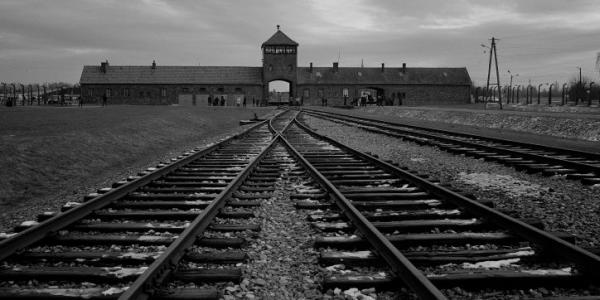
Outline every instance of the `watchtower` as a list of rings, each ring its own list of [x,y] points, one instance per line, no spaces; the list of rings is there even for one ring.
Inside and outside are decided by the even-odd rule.
[[[277,25],[277,31],[266,41],[262,44],[263,62],[263,73],[264,95],[268,95],[268,86],[271,81],[280,80],[285,81],[289,83],[289,91],[290,97],[296,97],[297,69],[297,52],[298,44],[281,31],[279,25]]]

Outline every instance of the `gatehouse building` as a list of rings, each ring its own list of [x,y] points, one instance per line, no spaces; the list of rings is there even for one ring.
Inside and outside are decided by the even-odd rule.
[[[327,99],[328,105],[340,105],[369,94],[374,98],[381,97],[396,105],[460,104],[469,103],[471,83],[470,77],[465,67],[449,68],[435,68],[409,67],[404,63],[399,67],[389,67],[382,63],[380,67],[342,67],[336,61],[330,66],[298,66],[298,43],[293,40],[280,30],[278,25],[277,31],[261,45],[262,53],[262,66],[257,67],[237,66],[162,66],[153,62],[145,66],[115,66],[106,61],[94,66],[84,65],[80,81],[82,90],[81,94],[85,102],[100,102],[106,94],[109,104],[157,104],[208,105],[208,98],[223,98],[226,105],[235,105],[236,99],[245,97],[250,104],[253,100],[266,104],[269,100],[269,83],[276,81],[286,81],[289,85],[289,97],[305,105],[320,105],[323,98]]]

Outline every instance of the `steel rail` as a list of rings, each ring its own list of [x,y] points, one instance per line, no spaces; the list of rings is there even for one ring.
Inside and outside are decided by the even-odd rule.
[[[494,142],[510,144],[516,146],[520,146],[527,145],[533,149],[551,151],[559,151],[571,154],[572,155],[578,155],[593,159],[600,159],[600,153],[590,152],[565,148],[555,147],[532,143],[528,143],[505,139],[501,138],[480,136],[473,134],[464,133],[428,127],[412,125],[380,120],[363,117],[347,115],[339,113],[322,111],[313,109],[308,109],[304,108],[301,110],[312,112],[321,113],[357,119],[369,122],[375,122],[395,126],[399,126],[411,128],[417,130],[426,130],[428,131],[459,136],[467,138],[471,138],[482,139]]]
[[[252,131],[268,122],[268,120],[264,120],[252,126],[246,130],[216,144],[181,159],[166,166],[158,168],[154,171],[113,189],[67,211],[59,214],[0,242],[0,262],[11,255],[72,224],[85,217],[94,211],[102,208],[134,191],[140,187],[146,185],[155,180],[217,149],[221,146],[231,141],[246,135]],[[278,117],[281,113],[273,117]]]
[[[388,264],[393,272],[403,283],[414,291],[423,299],[447,299],[426,277],[423,273],[416,268],[377,228],[362,215],[346,197],[306,159],[289,143],[285,137],[281,136],[283,143],[288,149],[321,184],[327,190],[344,214],[375,249]],[[293,122],[297,122],[296,118]]]
[[[558,256],[566,258],[575,263],[581,272],[600,282],[600,256],[594,254],[584,249],[555,236],[549,233],[500,212],[476,201],[454,192],[439,185],[434,184],[418,176],[414,175],[391,164],[383,161],[371,155],[361,152],[343,144],[331,138],[319,134],[298,121],[295,120],[300,127],[313,136],[326,141],[366,161],[376,165],[389,172],[404,179],[438,197],[451,202],[457,206],[475,215],[480,216],[510,231],[514,234],[544,247],[544,250],[551,252]]]
[[[384,125],[372,124],[362,121],[352,120],[353,117],[343,116],[345,117],[332,117],[325,114],[310,112],[306,112],[309,114],[316,115],[322,117],[330,117],[365,125],[372,126],[380,129],[393,131],[390,134],[399,134],[396,132],[405,132],[409,134],[454,144],[458,144],[462,146],[476,148],[508,155],[522,157],[542,162],[549,162],[554,164],[586,171],[593,172],[600,175],[600,167],[559,158],[537,154],[522,152],[516,150],[512,150],[500,147],[489,146],[473,142],[457,140],[450,138],[426,133],[420,132],[404,131],[401,129],[388,127]],[[548,148],[544,150],[559,152],[561,148]],[[530,144],[523,143],[520,145],[515,142],[511,142],[519,146],[529,146]],[[487,138],[474,136],[474,137],[484,140]],[[573,151],[567,149],[564,151]],[[405,125],[397,125],[401,127]],[[375,119],[373,122],[377,122]]]
[[[255,157],[250,162],[228,185],[191,223],[167,249],[148,268],[119,298],[120,300],[131,299],[147,299],[151,297],[155,290],[175,269],[180,259],[185,255],[186,249],[192,246],[200,234],[207,228],[214,218],[226,204],[226,200],[242,185],[245,180],[260,161],[276,144],[280,137],[277,134],[262,151]]]

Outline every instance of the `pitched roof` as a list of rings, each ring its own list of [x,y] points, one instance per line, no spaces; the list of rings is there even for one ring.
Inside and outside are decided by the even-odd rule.
[[[262,85],[262,67],[213,66],[156,66],[154,70],[151,66],[108,66],[106,73],[102,72],[100,66],[84,66],[80,80],[80,84],[249,84]]]
[[[288,45],[293,46],[298,46],[298,43],[294,41],[285,34],[280,30],[278,28],[277,32],[266,41],[263,43],[261,47],[270,46],[284,46]]]
[[[319,67],[313,68],[312,74],[309,68],[302,67],[298,69],[298,84],[429,84],[452,85],[471,85],[471,80],[466,68],[407,68],[405,73],[402,72],[402,68],[390,68],[386,67],[383,72],[378,68],[346,67],[341,67],[334,73],[332,67]]]

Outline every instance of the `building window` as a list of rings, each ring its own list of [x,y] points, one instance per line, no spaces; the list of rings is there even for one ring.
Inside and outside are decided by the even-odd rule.
[[[189,92],[189,89],[186,87],[181,90],[185,93]]]
[[[216,90],[220,93],[224,93],[224,87],[221,87]]]
[[[144,97],[144,91],[140,91],[139,94],[140,97]]]
[[[238,87],[239,88],[235,88],[235,92],[238,93],[243,93],[243,89]]]
[[[161,95],[162,97],[166,97],[167,95],[167,93],[166,88],[162,88],[161,91]]]
[[[130,92],[129,88],[125,88],[123,92],[123,94],[125,97],[129,97],[130,96]]]
[[[148,96],[146,97],[151,97],[152,96],[151,91],[147,91],[146,95]]]
[[[91,97],[93,96],[93,91],[94,90],[90,89],[88,91],[88,96]]]
[[[268,66],[268,71],[272,71],[273,69],[273,65],[272,64]]]
[[[108,87],[105,91],[105,95],[108,97],[111,97],[111,89],[109,88]]]
[[[305,99],[306,98],[310,98],[310,90],[308,89],[304,89],[303,94]]]
[[[319,89],[318,92],[318,97],[322,98],[324,96],[323,89]]]
[[[198,90],[202,93],[206,93],[207,91],[208,90],[204,87],[203,87]]]
[[[346,88],[345,87],[342,91],[342,93],[344,97],[348,97],[349,93],[348,89]]]

